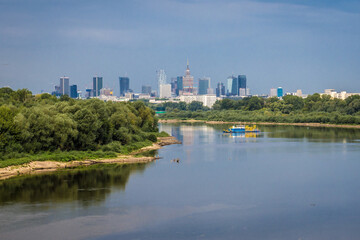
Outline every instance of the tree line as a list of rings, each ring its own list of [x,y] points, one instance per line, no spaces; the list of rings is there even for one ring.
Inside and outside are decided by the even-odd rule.
[[[89,151],[110,148],[118,152],[120,147],[130,144],[145,141],[156,141],[158,132],[157,119],[155,116],[155,111],[148,107],[142,102],[105,102],[97,99],[81,100],[72,99],[65,95],[58,98],[47,93],[34,95],[28,89],[20,89],[16,91],[9,88],[0,88],[0,151],[3,157],[7,154],[16,153],[37,153],[47,151],[69,151],[74,150]]]
[[[213,106],[211,110],[199,107],[195,110],[184,103],[177,103],[183,105],[182,109],[167,107],[166,110],[168,111],[159,118],[213,120],[220,121],[235,121],[280,122],[307,122],[324,123],[347,124],[360,124],[360,95],[354,95],[349,97],[344,100],[331,98],[329,95],[321,95],[316,93],[305,98],[289,95],[285,96],[281,99],[274,97],[265,99],[256,96],[244,98],[239,100],[229,99],[218,100]]]

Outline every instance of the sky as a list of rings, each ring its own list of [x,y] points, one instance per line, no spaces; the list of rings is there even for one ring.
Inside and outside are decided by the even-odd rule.
[[[27,88],[34,93],[51,92],[58,83],[61,76],[68,76],[71,84],[77,84],[80,91],[92,87],[92,77],[96,75],[103,77],[104,87],[110,87],[119,95],[119,76],[129,76],[130,86],[135,92],[141,91],[141,85],[151,85],[155,90],[157,86],[156,70],[165,69],[168,82],[174,77],[184,75],[188,58],[191,73],[196,80],[201,77],[210,77],[212,88],[220,81],[225,83],[227,76],[245,74],[251,94],[269,94],[270,88],[283,87],[285,92],[293,92],[300,88],[305,93],[322,92],[330,87],[338,91],[360,92],[360,1],[347,0],[272,0],[268,1],[202,0],[128,0],[0,0],[0,87],[9,86],[14,89]]]

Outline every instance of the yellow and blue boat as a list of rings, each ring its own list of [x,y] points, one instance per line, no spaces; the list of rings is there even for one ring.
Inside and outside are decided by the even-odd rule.
[[[260,132],[260,131],[256,126],[256,125],[251,126],[245,125],[234,125],[228,129],[224,129],[223,132],[226,133],[239,133],[256,132]]]

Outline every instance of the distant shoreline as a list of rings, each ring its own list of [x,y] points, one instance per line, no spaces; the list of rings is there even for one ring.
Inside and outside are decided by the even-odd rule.
[[[182,144],[174,137],[159,137],[158,142],[154,143],[150,146],[145,147],[133,152],[128,155],[119,155],[118,157],[109,159],[84,160],[80,160],[68,162],[62,162],[49,160],[47,161],[32,161],[32,162],[20,165],[13,165],[6,167],[0,169],[0,180],[4,180],[12,177],[29,174],[37,174],[42,173],[53,172],[61,169],[72,168],[80,166],[89,166],[95,164],[111,164],[115,163],[122,164],[145,163],[153,161],[159,158],[157,157],[134,156],[137,154],[153,150],[157,150],[167,145],[176,144]]]
[[[314,123],[288,123],[268,122],[236,122],[216,121],[211,121],[201,120],[189,119],[185,120],[177,119],[159,119],[159,123],[195,123],[216,124],[244,124],[255,125],[253,124],[260,125],[281,125],[294,126],[315,127],[319,127],[340,128],[360,129],[360,125],[339,124],[334,124]]]

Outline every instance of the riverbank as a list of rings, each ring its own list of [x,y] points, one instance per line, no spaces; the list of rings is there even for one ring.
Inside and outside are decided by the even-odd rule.
[[[106,164],[115,163],[122,164],[143,163],[150,162],[160,158],[156,157],[136,156],[144,152],[155,150],[157,150],[167,145],[178,144],[182,144],[174,137],[158,137],[158,141],[150,146],[144,147],[127,155],[119,155],[115,158],[107,159],[85,160],[80,160],[68,162],[48,161],[34,161],[26,164],[9,166],[4,168],[0,168],[0,180],[7,179],[16,176],[27,174],[37,174],[47,172],[51,172],[56,171],[61,169],[72,168],[80,166],[89,166],[95,164]]]
[[[195,123],[216,124],[242,124],[255,125],[253,124],[260,125],[278,125],[297,126],[318,127],[342,128],[347,128],[360,129],[360,125],[339,124],[334,124],[314,123],[287,123],[267,122],[236,122],[216,121],[197,120],[193,119],[182,120],[180,119],[161,119],[160,118],[159,123]]]

